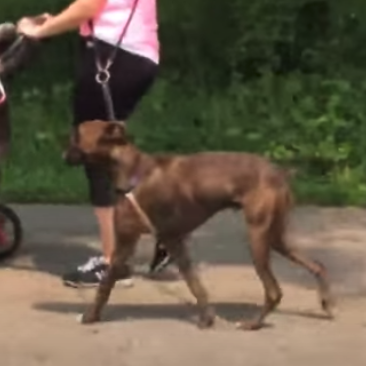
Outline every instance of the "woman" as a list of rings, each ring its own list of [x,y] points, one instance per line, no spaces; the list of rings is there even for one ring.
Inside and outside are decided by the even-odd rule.
[[[45,39],[75,29],[79,29],[80,36],[80,58],[76,72],[73,102],[73,123],[77,125],[89,120],[99,119],[108,121],[109,117],[101,87],[95,80],[96,74],[95,57],[91,35],[94,35],[99,56],[103,62],[111,55],[131,15],[130,21],[122,41],[118,47],[114,62],[109,71],[111,76],[109,83],[116,118],[121,121],[127,120],[141,99],[150,88],[157,74],[159,61],[159,47],[156,0],[76,0],[67,8],[55,16],[45,14],[42,21],[35,22],[28,18],[21,19],[18,23],[18,32],[35,39]],[[87,262],[63,276],[64,283],[71,286],[88,285],[97,285],[101,279],[111,257],[115,239],[113,223],[115,193],[104,170],[91,166],[85,166],[85,173],[88,181],[90,198],[98,223],[102,246],[103,256],[90,258]],[[168,257],[164,249],[157,247],[154,260],[151,266],[152,271],[167,262]],[[130,280],[130,278],[121,278],[121,280]]]

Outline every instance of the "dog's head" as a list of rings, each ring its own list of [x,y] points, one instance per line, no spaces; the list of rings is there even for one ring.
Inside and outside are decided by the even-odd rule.
[[[70,165],[78,165],[87,163],[98,164],[107,164],[113,162],[117,151],[119,151],[129,145],[129,140],[124,123],[108,122],[97,120],[83,123],[73,129],[67,148],[64,153],[64,160]]]

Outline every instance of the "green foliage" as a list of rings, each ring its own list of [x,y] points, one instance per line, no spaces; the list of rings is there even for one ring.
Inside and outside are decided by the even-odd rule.
[[[190,0],[175,2],[159,0],[162,48],[162,73],[151,94],[146,97],[130,123],[138,144],[148,151],[192,152],[202,150],[231,150],[256,152],[267,156],[285,166],[295,167],[298,172],[294,182],[300,200],[331,204],[364,204],[366,187],[365,148],[366,87],[364,66],[366,59],[366,25],[362,22],[366,6],[362,0],[313,1],[299,0],[272,0],[217,2],[209,0]],[[7,198],[26,201],[85,201],[85,183],[80,170],[65,167],[61,159],[63,140],[70,127],[70,84],[77,39],[73,34],[47,42],[33,65],[15,80],[12,91],[14,133],[12,154],[6,163],[2,190]],[[4,1],[0,8],[3,20],[15,20],[23,14],[59,10],[68,3],[63,0],[33,3]]]

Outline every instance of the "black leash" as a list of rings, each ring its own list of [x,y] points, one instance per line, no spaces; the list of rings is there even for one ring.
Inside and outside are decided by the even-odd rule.
[[[133,6],[130,13],[117,42],[114,47],[111,54],[103,66],[102,62],[101,57],[98,53],[97,44],[97,39],[95,38],[94,31],[93,23],[91,20],[89,23],[92,33],[91,37],[95,54],[95,59],[97,71],[96,76],[96,82],[101,85],[101,86],[109,120],[112,121],[116,121],[115,111],[112,97],[109,84],[110,78],[110,69],[114,62],[119,48],[124,38],[126,33],[135,13],[139,0],[134,0]]]

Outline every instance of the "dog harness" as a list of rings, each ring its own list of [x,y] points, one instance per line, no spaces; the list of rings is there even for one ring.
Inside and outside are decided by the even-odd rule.
[[[149,218],[143,210],[137,200],[132,191],[128,193],[125,196],[129,201],[132,205],[138,215],[143,223],[149,230],[151,234],[156,235],[157,233],[156,229]]]

